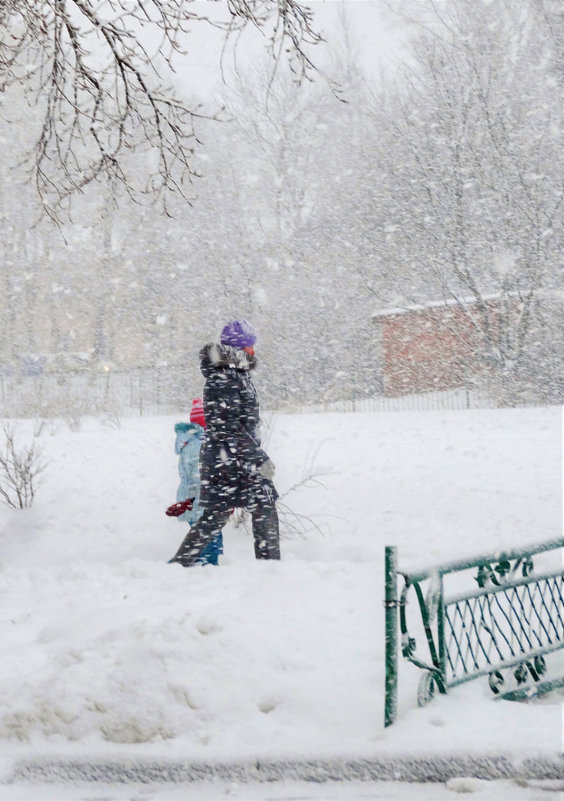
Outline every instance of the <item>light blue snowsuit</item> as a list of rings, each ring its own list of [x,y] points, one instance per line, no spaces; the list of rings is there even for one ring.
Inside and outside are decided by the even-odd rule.
[[[200,493],[199,455],[205,431],[199,424],[180,422],[175,424],[176,439],[175,444],[175,451],[179,456],[178,470],[181,481],[177,491],[177,502],[183,501],[188,498],[194,498],[193,507],[177,518],[180,521],[185,522],[192,526],[197,522],[203,513],[203,508],[199,505]],[[218,555],[223,553],[223,538],[221,532],[206,548],[200,555],[198,561],[203,564],[218,564]]]

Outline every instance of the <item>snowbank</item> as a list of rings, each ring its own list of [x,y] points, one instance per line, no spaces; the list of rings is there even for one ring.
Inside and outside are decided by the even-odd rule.
[[[285,533],[280,564],[255,562],[249,532],[231,522],[225,533],[225,554],[220,568],[167,565],[185,530],[163,512],[175,498],[177,480],[173,425],[177,418],[126,419],[118,429],[87,421],[78,433],[53,425],[42,437],[51,464],[33,507],[23,512],[0,507],[1,545],[0,587],[3,658],[0,664],[0,732],[5,770],[15,758],[36,756],[113,758],[119,756],[201,760],[358,758],[415,753],[552,755],[562,746],[562,694],[528,704],[494,703],[486,681],[471,682],[423,709],[416,709],[416,671],[403,670],[398,723],[384,731],[383,551],[386,544],[398,545],[401,567],[409,569],[482,552],[521,546],[562,535],[562,424],[560,408],[419,413],[280,416],[271,419],[268,448],[276,465]],[[312,474],[314,479],[284,494]]]

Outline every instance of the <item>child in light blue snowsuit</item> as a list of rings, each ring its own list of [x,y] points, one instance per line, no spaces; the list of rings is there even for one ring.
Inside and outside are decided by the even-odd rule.
[[[175,446],[175,451],[179,456],[178,470],[181,481],[177,493],[177,502],[183,501],[189,498],[194,498],[192,508],[178,517],[179,520],[193,526],[201,516],[204,510],[199,506],[200,492],[199,457],[200,449],[204,435],[205,424],[202,399],[194,399],[190,417],[190,423],[179,422],[175,424],[176,441]],[[223,537],[221,531],[216,538],[212,540],[200,555],[198,560],[199,564],[207,564],[218,565],[218,556],[223,553]]]

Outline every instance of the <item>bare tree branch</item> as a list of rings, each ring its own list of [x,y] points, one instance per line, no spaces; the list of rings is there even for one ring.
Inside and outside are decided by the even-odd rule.
[[[194,25],[213,26],[223,31],[226,40],[252,26],[265,33],[265,44],[273,56],[273,70],[284,54],[298,80],[311,77],[315,68],[308,54],[308,48],[321,40],[312,27],[312,12],[298,0],[227,0],[225,20],[213,19],[200,12],[192,0],[39,0],[0,0],[0,87],[18,83],[30,101],[39,106],[42,123],[28,164],[44,208],[54,217],[64,201],[92,181],[106,175],[122,183],[132,196],[150,193],[166,197],[172,192],[186,197],[186,189],[196,174],[192,166],[194,149],[198,141],[194,125],[197,118],[221,118],[222,112],[208,113],[199,105],[191,106],[163,83],[159,69],[171,80],[175,68],[173,56],[184,53],[183,45]],[[135,151],[145,157],[143,176],[136,174],[131,156]]]

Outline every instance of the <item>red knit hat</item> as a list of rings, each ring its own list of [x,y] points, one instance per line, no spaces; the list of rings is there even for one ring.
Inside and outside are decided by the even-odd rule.
[[[206,428],[203,405],[203,400],[200,398],[193,399],[192,407],[190,415],[190,422],[195,423],[199,425],[204,428]]]

